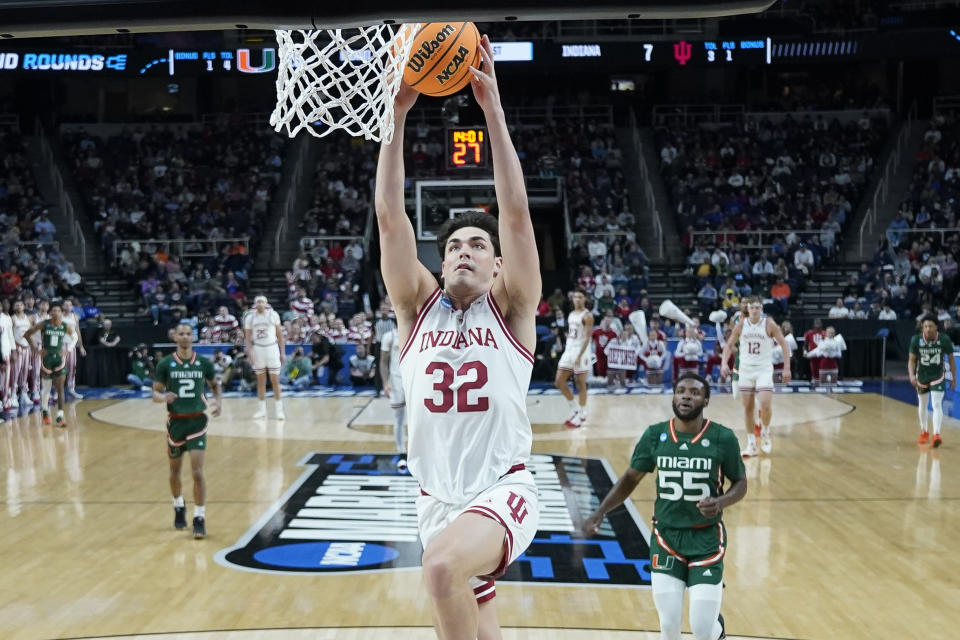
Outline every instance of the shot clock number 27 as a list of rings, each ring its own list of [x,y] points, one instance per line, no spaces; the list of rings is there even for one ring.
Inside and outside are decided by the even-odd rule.
[[[469,128],[448,128],[446,137],[447,143],[447,166],[452,169],[467,168],[482,168],[488,165],[487,131],[482,127],[471,127]]]

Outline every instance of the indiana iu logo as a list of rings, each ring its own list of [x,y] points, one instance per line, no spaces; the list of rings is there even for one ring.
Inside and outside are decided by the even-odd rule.
[[[526,517],[528,512],[524,498],[511,491],[506,502],[510,510],[511,516],[517,524],[521,524]]]
[[[681,41],[677,43],[674,43],[673,47],[675,59],[679,62],[680,65],[686,65],[687,61],[692,57],[692,46],[687,41]]]
[[[423,552],[418,533],[416,502],[420,492],[416,479],[396,471],[396,454],[308,453],[299,464],[306,469],[234,545],[215,554],[218,564],[241,570],[277,574],[329,574],[418,569]],[[532,583],[644,587],[650,585],[649,532],[630,501],[606,515],[596,536],[583,539],[576,523],[592,511],[612,488],[616,478],[605,459],[535,454],[525,464],[533,475],[539,492],[539,528],[531,544],[498,581]],[[509,516],[519,524],[531,516],[526,499],[512,492],[506,499]]]

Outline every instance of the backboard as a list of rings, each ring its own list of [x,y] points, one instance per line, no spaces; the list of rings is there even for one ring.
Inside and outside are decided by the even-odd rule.
[[[244,28],[271,29],[325,29],[378,24],[407,23],[467,19],[481,22],[560,19],[645,19],[711,17],[764,11],[775,0],[599,0],[595,2],[575,0],[462,0],[455,4],[405,2],[401,0],[359,0],[341,3],[318,0],[0,0],[0,38],[10,38],[138,32],[220,30]]]

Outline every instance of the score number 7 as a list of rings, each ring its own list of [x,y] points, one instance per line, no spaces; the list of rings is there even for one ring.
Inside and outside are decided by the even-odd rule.
[[[454,144],[454,151],[452,155],[452,163],[459,166],[467,163],[465,158],[469,148],[473,148],[474,164],[481,164],[481,148],[479,142],[458,142]]]

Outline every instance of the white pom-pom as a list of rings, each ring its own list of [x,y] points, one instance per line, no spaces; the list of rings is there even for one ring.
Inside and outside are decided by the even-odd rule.
[[[654,370],[659,370],[662,364],[662,360],[660,356],[656,355],[651,355],[645,359],[645,362],[647,369]]]
[[[714,324],[719,323],[723,323],[727,319],[727,315],[725,311],[721,310],[715,310],[709,314],[709,321]]]

